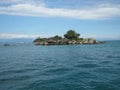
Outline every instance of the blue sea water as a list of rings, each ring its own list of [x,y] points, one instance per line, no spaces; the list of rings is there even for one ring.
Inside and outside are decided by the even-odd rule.
[[[85,45],[72,45],[40,46],[36,46],[32,44],[17,45],[9,46],[0,46],[0,90],[120,90],[120,41],[110,41],[108,42],[103,44]]]

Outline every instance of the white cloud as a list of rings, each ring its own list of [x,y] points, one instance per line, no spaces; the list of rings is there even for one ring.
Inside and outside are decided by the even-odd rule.
[[[21,38],[36,38],[40,36],[38,35],[33,35],[21,34],[8,33],[0,33],[0,39],[8,39]]]
[[[4,5],[2,4],[7,5],[20,4],[33,4],[40,5],[44,5],[44,2],[41,0],[36,0],[38,1],[34,0],[0,0],[0,5]]]
[[[78,9],[72,9],[56,8],[50,8],[46,7],[46,5],[42,3],[35,4],[34,0],[30,0],[29,2],[25,2],[25,0],[6,0],[8,1],[12,1],[10,5],[6,7],[7,6],[0,6],[0,14],[14,15],[25,16],[29,16],[42,17],[40,16],[45,17],[65,17],[69,18],[86,19],[103,19],[110,18],[119,17],[120,15],[120,5],[114,5],[106,4],[93,7]],[[3,1],[5,0],[1,0]],[[15,4],[12,4],[13,3]]]

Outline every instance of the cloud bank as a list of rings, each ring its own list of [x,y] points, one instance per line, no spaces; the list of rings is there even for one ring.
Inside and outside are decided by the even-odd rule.
[[[8,39],[21,38],[26,38],[24,39],[31,38],[36,38],[40,36],[41,35],[33,35],[21,34],[8,33],[0,33],[0,39]]]
[[[91,6],[84,8],[86,7],[82,8],[73,9],[59,8],[51,8],[46,6],[45,3],[41,2],[37,2],[37,4],[35,1],[31,0],[28,2],[28,0],[24,1],[26,0],[11,0],[11,3],[10,0],[6,0],[10,2],[4,2],[6,1],[2,0],[0,4],[1,5],[0,8],[0,14],[15,15],[22,16],[26,16],[43,17],[63,17],[68,18],[85,19],[106,19],[111,18],[120,17],[120,5],[103,4],[102,4],[98,6],[92,7]],[[3,3],[8,4],[6,5],[2,5]]]

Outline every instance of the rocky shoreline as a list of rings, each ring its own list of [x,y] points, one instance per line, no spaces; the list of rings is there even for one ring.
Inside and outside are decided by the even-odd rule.
[[[79,34],[72,30],[69,30],[64,36],[64,38],[62,38],[62,37],[57,35],[53,37],[47,38],[41,38],[39,37],[33,41],[35,45],[68,45],[83,44],[97,44],[106,43],[103,41],[97,41],[96,39],[92,38],[79,38],[80,34]]]
[[[103,41],[96,41],[95,39],[91,38],[86,38],[83,40],[70,40],[66,39],[58,40],[49,39],[45,41],[35,41],[34,44],[37,45],[68,45],[81,44],[97,44],[106,43]]]

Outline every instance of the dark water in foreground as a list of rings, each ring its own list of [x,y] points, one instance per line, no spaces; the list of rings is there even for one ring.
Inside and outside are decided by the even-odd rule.
[[[3,47],[5,46],[0,46],[0,90],[120,90],[120,41],[112,41],[114,42],[109,42],[104,44],[92,45],[73,45],[53,46],[43,46],[25,45],[9,46]]]

